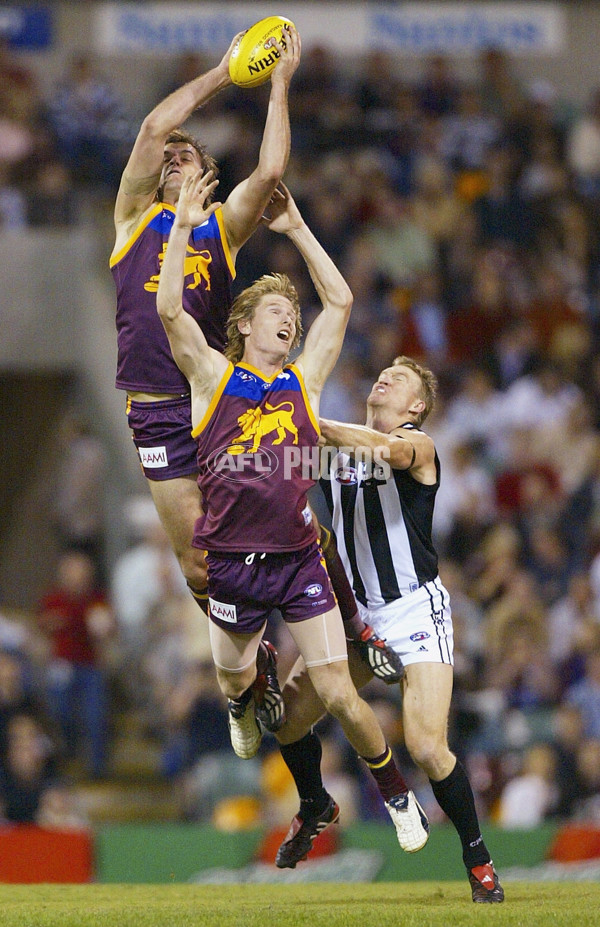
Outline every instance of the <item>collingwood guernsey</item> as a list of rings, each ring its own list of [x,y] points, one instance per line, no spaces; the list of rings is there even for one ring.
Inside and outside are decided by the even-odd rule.
[[[333,457],[328,478],[320,481],[331,515],[339,553],[359,603],[372,610],[413,592],[438,576],[438,558],[432,542],[432,524],[435,496],[439,487],[440,465],[436,452],[436,482],[429,486],[416,481],[407,470],[392,469],[377,462],[367,463],[355,459],[342,451]],[[415,428],[410,423],[402,428]]]

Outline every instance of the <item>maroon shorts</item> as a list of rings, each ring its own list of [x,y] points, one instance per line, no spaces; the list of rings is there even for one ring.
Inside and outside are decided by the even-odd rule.
[[[198,473],[197,458],[197,445],[191,434],[191,403],[189,395],[179,398],[155,402],[139,402],[128,399],[127,404],[128,423],[133,432],[133,440],[138,452],[144,475],[151,480],[162,481]]]
[[[336,601],[320,547],[316,542],[298,551],[283,553],[207,553],[208,576],[209,618],[222,629],[238,633],[253,633],[259,630],[274,609],[278,609],[287,623],[300,622],[327,612],[335,607]]]

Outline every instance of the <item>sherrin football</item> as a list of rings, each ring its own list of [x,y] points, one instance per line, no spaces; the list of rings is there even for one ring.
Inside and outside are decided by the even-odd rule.
[[[285,47],[284,25],[295,26],[290,20],[282,16],[273,15],[265,18],[251,26],[241,37],[232,50],[229,61],[229,74],[234,84],[247,88],[259,86],[268,80],[280,56],[274,44],[273,38]]]

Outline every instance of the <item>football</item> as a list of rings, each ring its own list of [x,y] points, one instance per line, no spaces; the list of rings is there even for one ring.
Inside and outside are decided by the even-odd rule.
[[[279,54],[274,44],[274,39],[285,47],[285,38],[284,25],[295,26],[290,20],[282,16],[273,15],[265,18],[251,26],[240,38],[232,50],[229,61],[229,72],[232,82],[239,86],[248,88],[259,86],[268,80],[279,58]]]

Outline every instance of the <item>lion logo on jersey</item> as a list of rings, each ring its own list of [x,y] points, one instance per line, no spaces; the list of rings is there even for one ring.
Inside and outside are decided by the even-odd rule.
[[[191,276],[191,281],[185,283],[185,288],[189,290],[195,289],[204,281],[207,292],[211,290],[210,276],[208,268],[212,260],[212,256],[209,250],[196,251],[188,244],[186,250],[186,256],[184,262],[184,278],[187,282]],[[159,274],[152,276],[148,282],[144,284],[144,290],[151,292],[156,292],[158,288]],[[159,262],[161,269],[164,259],[167,245],[165,245],[159,255]]]
[[[234,439],[236,443],[232,444],[227,450],[229,454],[236,454],[243,453],[246,449],[243,444],[236,442],[252,443],[249,453],[256,453],[261,443],[262,439],[273,432],[277,432],[277,437],[272,441],[273,445],[281,444],[285,439],[287,433],[293,435],[293,444],[298,445],[298,431],[293,421],[294,406],[290,401],[285,401],[276,406],[265,403],[265,408],[270,410],[265,414],[260,407],[249,410],[238,417],[238,423],[241,429],[241,434]],[[287,405],[289,409],[284,408]]]

